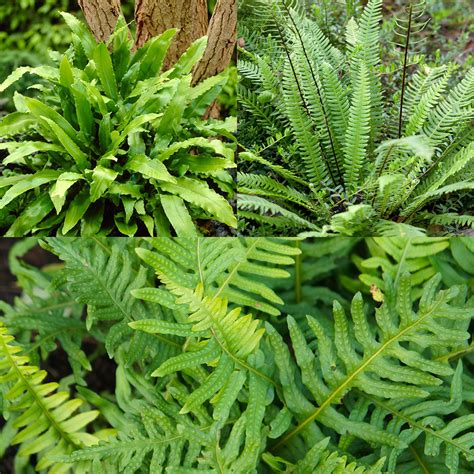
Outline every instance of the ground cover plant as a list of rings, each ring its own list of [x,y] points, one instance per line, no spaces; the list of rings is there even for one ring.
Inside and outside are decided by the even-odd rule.
[[[340,17],[331,18],[329,27],[325,21],[324,8],[317,2],[247,0],[241,3],[245,12],[240,23],[239,90],[239,141],[243,149],[240,155],[238,182],[239,195],[238,204],[242,232],[295,235],[302,230],[351,235],[402,235],[449,231],[473,226],[473,136],[474,72],[469,53],[461,52],[467,67],[461,70],[458,63],[444,61],[439,53],[422,56],[427,18],[424,2],[409,2],[384,24],[382,20],[382,0],[370,0],[363,10],[354,2],[347,2],[345,29],[333,27]],[[385,35],[390,26],[396,42],[387,42]],[[252,31],[264,31],[262,36]]]
[[[32,238],[15,243],[8,257],[9,267],[23,293],[13,301],[1,302],[0,365],[1,408],[5,419],[0,438],[0,452],[16,473],[43,472],[186,472],[267,472],[472,473],[474,466],[473,368],[472,319],[474,315],[473,282],[474,243],[471,239],[336,238],[297,240],[258,238],[119,239],[89,238],[45,238],[39,244],[58,259],[40,267],[27,263],[36,254],[38,241]]]
[[[0,149],[6,152],[1,164],[0,193],[0,230],[8,236],[35,235],[195,235],[215,231],[220,225],[226,235],[237,223],[229,201],[233,197],[234,181],[230,171],[234,166],[234,140],[235,118],[222,119],[208,118],[209,108],[229,82],[230,69],[207,78],[207,71],[200,69],[200,60],[208,54],[206,36],[194,41],[173,63],[165,66],[179,30],[171,29],[134,47],[134,41],[123,18],[119,18],[115,31],[106,41],[97,42],[86,26],[70,14],[64,13],[64,18],[72,33],[72,45],[64,54],[52,53],[53,66],[19,67],[0,86],[1,92],[24,77],[38,76],[42,81],[34,86],[41,93],[32,98],[16,93],[14,97],[16,111],[0,120]]]

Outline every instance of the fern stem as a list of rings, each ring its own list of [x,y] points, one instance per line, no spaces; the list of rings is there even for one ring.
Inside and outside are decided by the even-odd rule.
[[[263,238],[255,238],[251,246],[248,247],[246,251],[245,256],[240,263],[236,264],[225,280],[222,283],[215,294],[213,295],[213,299],[217,299],[220,295],[228,285],[234,276],[238,271],[243,264],[247,261],[248,257],[253,251],[259,242]]]
[[[409,16],[408,27],[405,45],[404,58],[403,70],[402,85],[401,97],[400,102],[399,123],[398,132],[398,138],[401,138],[402,135],[403,119],[404,99],[406,90],[406,86],[407,68],[409,47],[411,34],[412,21],[413,11],[413,7],[410,2],[409,11]]]
[[[238,365],[251,372],[266,381],[272,385],[276,388],[279,388],[279,385],[266,375],[235,356],[231,353],[219,339],[216,334],[213,328],[210,328],[211,332],[214,338],[223,351]]]
[[[333,155],[339,177],[339,181],[345,192],[345,185],[339,164],[335,149],[334,142],[331,129],[330,128],[326,109],[322,97],[321,90],[318,83],[314,69],[306,49],[303,39],[294,19],[287,5],[283,2],[284,7],[288,15],[297,35],[310,71],[313,81],[315,85],[324,119],[326,130],[328,134]],[[335,185],[335,182],[330,169],[329,170],[334,183]],[[327,163],[328,168],[330,168],[329,163]]]
[[[430,474],[430,472],[426,466],[422,459],[412,444],[409,448],[418,464],[425,474]]]
[[[455,358],[460,358],[473,352],[474,352],[474,343],[471,343],[471,345],[464,349],[452,352],[436,358],[435,360],[440,361],[448,361]]]

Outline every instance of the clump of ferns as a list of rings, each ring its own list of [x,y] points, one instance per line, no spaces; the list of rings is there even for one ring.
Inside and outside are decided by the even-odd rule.
[[[474,68],[468,71],[462,81],[454,86],[451,81],[454,69],[452,65],[430,67],[411,51],[418,41],[416,37],[425,27],[423,3],[407,5],[406,18],[397,19],[397,34],[401,36],[401,83],[394,107],[383,95],[381,76],[380,44],[381,0],[370,0],[359,20],[350,19],[346,31],[347,50],[343,52],[333,46],[316,23],[307,18],[299,2],[275,0],[269,3],[256,0],[260,7],[257,14],[263,27],[273,39],[272,48],[261,51],[255,45],[242,51],[243,60],[239,66],[243,79],[241,90],[241,105],[263,129],[264,141],[280,133],[282,137],[265,164],[287,187],[279,193],[278,186],[267,181],[267,191],[254,187],[255,177],[248,173],[239,173],[240,192],[247,196],[242,202],[241,211],[258,210],[267,214],[271,206],[261,200],[268,198],[301,215],[301,209],[294,206],[293,191],[297,189],[308,196],[317,195],[317,201],[325,201],[331,215],[347,210],[358,213],[367,225],[385,220],[407,223],[419,221],[419,211],[446,194],[472,189],[474,185],[472,166],[474,155],[472,130],[474,90]],[[269,150],[256,144],[248,147],[244,160],[257,161],[263,156],[253,156]],[[314,225],[328,224],[320,218],[326,214],[317,206],[316,211],[304,216]],[[417,71],[411,71],[413,65],[418,63]],[[267,37],[261,44],[265,45],[269,42]],[[251,195],[260,197],[252,201]]]

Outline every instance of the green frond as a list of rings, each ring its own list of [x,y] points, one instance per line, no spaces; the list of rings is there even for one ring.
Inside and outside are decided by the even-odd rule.
[[[88,310],[86,324],[88,330],[99,325],[101,330],[105,330],[105,344],[110,357],[114,356],[121,342],[128,340],[128,349],[127,362],[132,363],[142,355],[142,351],[149,345],[153,338],[147,334],[134,331],[128,326],[129,322],[146,318],[150,310],[161,315],[158,305],[138,300],[132,296],[132,291],[145,286],[149,276],[146,269],[142,267],[131,270],[132,257],[125,246],[113,245],[114,240],[109,240],[98,245],[94,238],[86,239],[48,238],[46,241],[48,248],[65,262],[68,289],[75,300],[87,306]],[[163,345],[161,357],[165,358],[176,350],[177,344],[172,338],[162,338]]]
[[[287,432],[274,447],[275,451],[289,445],[300,435],[310,436],[313,423],[320,423],[344,434],[351,433],[359,438],[380,443],[392,448],[406,449],[408,444],[385,427],[347,418],[336,407],[351,388],[379,399],[403,399],[422,404],[422,399],[427,399],[433,389],[442,383],[441,377],[454,375],[449,363],[435,361],[428,355],[431,350],[438,354],[437,338],[442,335],[445,345],[443,352],[466,345],[469,338],[466,326],[457,328],[452,326],[451,321],[460,319],[468,321],[474,316],[474,310],[452,303],[458,295],[458,288],[436,291],[441,277],[436,276],[425,286],[418,309],[413,308],[410,292],[411,276],[404,272],[394,284],[390,279],[386,279],[382,306],[375,309],[376,326],[369,324],[361,294],[355,295],[351,305],[351,322],[346,317],[345,312],[339,303],[334,303],[333,324],[330,338],[324,323],[308,316],[307,323],[316,340],[317,354],[310,348],[295,320],[289,317],[288,324],[293,348],[303,384],[312,397],[307,401],[307,413],[297,419],[297,425]],[[288,404],[295,396],[291,387],[295,382],[287,378],[279,355],[282,342],[272,341],[275,355],[275,362],[279,368],[282,387]],[[415,353],[410,348],[413,343],[425,347],[425,354]],[[267,330],[275,337],[274,331],[267,324]],[[311,408],[314,402],[317,408]]]
[[[468,227],[474,230],[474,216],[466,215],[459,215],[451,213],[445,214],[427,214],[426,218],[430,219],[430,223],[445,226],[454,225],[462,227]]]
[[[186,452],[193,453],[203,448],[205,436],[209,436],[209,429],[203,428],[200,440],[202,444],[197,441],[196,431],[193,432],[194,440],[187,439],[185,425],[177,426],[174,417],[164,413],[160,410],[141,401],[136,404],[140,412],[140,416],[127,431],[120,431],[116,439],[100,442],[96,445],[77,450],[68,456],[62,457],[64,461],[76,464],[87,463],[91,464],[93,471],[99,473],[118,472],[139,473],[145,464],[150,472],[163,472],[163,465],[178,472],[179,467],[187,468],[187,472],[194,472],[192,467],[196,465],[196,460]]]
[[[263,216],[270,216],[270,218],[279,218],[280,216],[286,220],[290,224],[295,225],[302,229],[317,229],[318,227],[311,222],[301,217],[297,214],[288,210],[277,204],[258,196],[254,196],[243,194],[239,194],[237,198],[238,202],[238,215],[241,212],[256,211]]]
[[[242,152],[239,154],[239,158],[249,162],[258,162],[267,167],[280,176],[289,180],[307,187],[311,186],[309,183],[288,169],[283,166],[275,164],[265,159],[260,156],[250,152]]]
[[[379,418],[392,418],[387,426],[390,431],[397,434],[408,443],[413,443],[416,438],[424,436],[424,451],[427,456],[440,456],[442,450],[445,460],[445,465],[451,473],[459,472],[460,458],[461,456],[468,461],[474,460],[474,442],[469,434],[462,434],[466,431],[471,431],[474,425],[474,417],[470,415],[464,415],[446,423],[440,420],[440,416],[456,413],[462,402],[462,365],[460,361],[452,378],[449,396],[447,400],[434,398],[419,403],[413,404],[405,400],[394,403],[376,400],[372,397],[367,397],[368,401],[373,404]],[[382,453],[387,456],[388,464],[388,472],[394,472],[401,451],[396,449],[390,450],[383,448]],[[406,429],[406,423],[410,425]]]
[[[436,80],[429,76],[430,80],[425,80],[424,87],[428,81],[429,85],[425,91],[423,86],[421,87],[422,91],[419,90],[415,92],[417,96],[416,103],[414,100],[409,115],[409,119],[406,125],[405,134],[406,136],[415,135],[421,131],[427,119],[444,94],[452,73],[450,69],[443,67],[442,70],[445,71],[440,77],[437,77],[437,71],[433,74],[436,78]]]
[[[416,211],[428,202],[437,198],[443,195],[453,193],[462,190],[474,190],[474,181],[461,181],[446,185],[442,187],[437,187],[432,190],[426,192],[412,201],[408,206],[401,211],[401,215],[407,219],[413,216]]]
[[[357,29],[356,42],[351,52],[353,56],[351,63],[351,73],[352,81],[355,81],[359,74],[360,63],[363,63],[367,69],[369,74],[367,79],[370,93],[370,138],[369,149],[373,150],[374,144],[380,133],[380,128],[383,116],[382,105],[382,98],[380,74],[378,68],[381,61],[380,54],[380,23],[382,19],[382,0],[369,0],[363,12]],[[357,94],[357,90],[354,86],[352,93]]]
[[[50,472],[69,472],[72,467],[68,464],[55,462],[53,457],[68,454],[81,447],[95,444],[99,441],[97,437],[82,430],[100,414],[97,410],[83,412],[73,415],[84,402],[79,399],[71,399],[69,393],[64,391],[56,391],[59,385],[55,383],[42,383],[48,374],[37,367],[29,365],[29,357],[21,354],[22,350],[20,346],[12,344],[14,340],[2,322],[0,326],[0,355],[1,385],[6,386],[4,398],[4,412],[16,417],[12,425],[18,431],[12,441],[14,445],[20,444],[19,456],[38,456],[37,470],[50,469]]]
[[[280,313],[278,307],[282,302],[281,298],[272,290],[265,280],[289,277],[288,271],[277,267],[293,264],[293,256],[299,255],[299,250],[289,245],[287,241],[267,238],[243,239],[222,238],[218,239],[177,239],[173,240],[156,238],[150,241],[156,250],[152,251],[142,248],[137,248],[136,252],[143,261],[152,267],[161,281],[174,289],[177,286],[195,291],[199,284],[203,285],[204,295],[214,298],[224,298],[233,304],[237,304],[275,315]],[[153,291],[137,290],[131,293],[154,302]],[[164,304],[157,295],[157,302]],[[171,303],[171,308],[175,309],[175,303]],[[267,264],[273,264],[273,268]]]
[[[328,177],[327,158],[323,156],[318,134],[314,131],[313,119],[308,115],[309,111],[305,102],[302,103],[302,99],[298,87],[295,87],[295,79],[292,65],[288,61],[284,67],[283,80],[283,89],[284,105],[286,114],[290,123],[303,160],[305,165],[306,177],[317,190],[321,187],[321,183],[326,181]]]
[[[416,189],[414,195],[416,204],[418,198],[423,202],[423,194],[430,193],[437,191],[443,184],[448,183],[450,178],[467,169],[474,163],[474,142],[471,142],[470,144],[453,153],[449,153],[445,158],[436,164],[431,166],[423,180]],[[464,178],[467,179],[471,178],[469,171]]]
[[[380,220],[376,227],[376,233],[382,237],[399,237],[408,238],[421,237],[426,235],[426,231],[422,228],[417,227],[407,224],[390,221],[386,221]]]
[[[456,86],[452,90],[444,100],[440,102],[430,115],[423,128],[423,132],[437,148],[445,148],[444,144],[447,143],[447,139],[463,124],[468,124],[474,117],[473,105],[474,95],[474,66],[465,75],[464,79]]]
[[[330,438],[325,438],[314,445],[308,452],[305,457],[295,464],[277,456],[265,452],[262,457],[269,466],[275,470],[279,471],[285,468],[295,474],[303,474],[311,472],[323,472],[329,474],[335,474],[341,472],[347,473],[368,474],[380,474],[383,472],[382,468],[385,462],[385,458],[381,459],[371,467],[366,467],[355,462],[349,462],[346,456],[339,456],[337,452],[326,451]]]
[[[402,273],[407,272],[411,273],[412,290],[412,298],[415,300],[419,299],[423,290],[422,286],[437,274],[437,269],[432,264],[431,257],[440,256],[449,246],[449,241],[445,238],[430,238],[422,236],[402,237],[377,237],[368,239],[367,244],[371,257],[364,258],[357,264],[361,273],[359,278],[368,288],[373,285],[383,291],[385,290],[385,282],[381,276],[382,272],[390,276],[393,280],[397,280]]]
[[[367,155],[367,147],[369,142],[371,113],[371,97],[369,75],[369,71],[363,61],[358,68],[357,77],[353,85],[353,92],[351,105],[349,115],[348,126],[346,132],[344,154],[344,179],[347,189],[351,191],[356,191],[362,172],[363,165]]]
[[[184,337],[199,333],[199,336],[216,337],[225,349],[238,358],[244,359],[255,350],[263,333],[263,329],[258,329],[259,321],[253,319],[251,315],[241,316],[240,307],[229,311],[226,299],[204,296],[204,286],[200,283],[194,291],[169,282],[168,287],[170,292],[178,297],[175,303],[186,305],[189,309],[188,321],[192,326],[184,324],[179,325],[155,320],[143,320],[130,323],[131,328],[142,330],[149,333],[158,333],[182,335]]]
[[[274,198],[278,201],[286,201],[290,203],[294,203],[306,208],[310,211],[316,212],[318,205],[308,200],[308,196],[295,189],[280,183],[277,181],[265,175],[259,174],[252,174],[238,173],[237,178],[239,192]]]

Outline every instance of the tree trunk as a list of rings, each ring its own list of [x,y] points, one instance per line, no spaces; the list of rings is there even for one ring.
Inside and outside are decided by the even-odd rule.
[[[106,42],[114,30],[119,16],[121,13],[121,4],[120,0],[78,0],[79,5],[83,12],[87,22],[91,30],[98,42]]]
[[[193,82],[196,83],[215,75],[224,70],[229,64],[234,51],[236,40],[237,18],[237,9],[236,0],[218,0],[210,22],[207,34],[208,36],[208,44],[204,55],[202,59],[197,65],[193,74]]]
[[[236,40],[237,12],[236,0],[218,0],[210,23],[208,19],[207,0],[136,0],[135,5],[136,36],[135,47],[139,48],[151,38],[171,28],[176,28],[180,30],[171,46],[164,64],[165,69],[172,66],[193,41],[203,36],[208,35],[208,44],[202,60],[197,64],[193,73],[193,82],[197,83],[222,71],[228,66],[233,53]],[[87,22],[91,30],[98,41],[107,41],[114,29],[121,10],[120,0],[78,0]]]
[[[180,30],[170,48],[164,66],[166,69],[173,65],[181,55],[194,40],[206,35],[208,26],[207,0],[136,0],[135,7],[135,18],[137,29],[135,46],[139,48],[152,37],[157,35],[171,28],[178,28]]]

